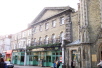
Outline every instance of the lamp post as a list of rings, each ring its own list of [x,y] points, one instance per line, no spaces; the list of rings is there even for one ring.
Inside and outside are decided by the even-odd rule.
[[[62,51],[62,68],[66,68],[65,61],[65,38],[62,38],[62,45],[61,43]]]
[[[24,67],[26,64],[26,55],[27,57],[26,52],[26,46],[25,48],[25,52],[24,63]]]

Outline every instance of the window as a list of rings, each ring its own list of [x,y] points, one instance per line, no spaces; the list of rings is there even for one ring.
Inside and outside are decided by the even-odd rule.
[[[42,42],[42,38],[40,36],[39,40],[39,44],[40,46]]]
[[[34,34],[36,31],[36,27],[34,27]]]
[[[64,24],[65,19],[63,18],[65,17],[61,17],[60,20],[60,24]]]
[[[48,44],[48,36],[45,36],[45,44]]]
[[[36,38],[34,38],[34,45],[36,45]]]
[[[63,34],[63,32],[61,32],[60,35],[60,42],[62,42]]]
[[[25,32],[22,32],[22,37],[25,37]]]
[[[55,27],[56,25],[56,21],[54,19],[52,22],[52,27]]]
[[[32,29],[28,30],[28,36],[32,35],[31,34],[31,30]]]
[[[28,40],[28,46],[30,46],[31,42],[32,41]]]
[[[56,42],[54,33],[52,36],[52,43],[55,43]]]
[[[48,29],[48,23],[45,23],[45,29]]]
[[[40,31],[42,31],[42,25],[40,25],[39,30]]]
[[[21,62],[24,62],[24,56],[21,56]]]

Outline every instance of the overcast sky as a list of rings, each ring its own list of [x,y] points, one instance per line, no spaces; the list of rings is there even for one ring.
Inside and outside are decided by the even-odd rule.
[[[67,6],[71,6],[71,7],[76,9],[77,11],[77,3],[79,3],[79,0],[0,0],[0,35],[10,34],[14,34],[19,32],[27,28],[28,23],[31,23],[35,18],[42,10],[44,7],[56,7]]]

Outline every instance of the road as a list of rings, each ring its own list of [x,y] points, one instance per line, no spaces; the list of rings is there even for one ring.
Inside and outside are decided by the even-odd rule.
[[[50,67],[46,67],[34,66],[22,66],[14,65],[14,68],[52,68]]]

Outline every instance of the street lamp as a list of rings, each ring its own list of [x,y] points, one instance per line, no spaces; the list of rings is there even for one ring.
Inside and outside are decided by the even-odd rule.
[[[71,42],[69,41],[65,38],[63,36],[62,41],[62,45],[61,43],[62,51],[62,68],[66,68],[65,59],[65,52],[66,44]]]
[[[26,59],[27,53],[26,55],[26,50],[27,44],[25,47],[25,51],[24,62],[24,67],[26,64]]]

